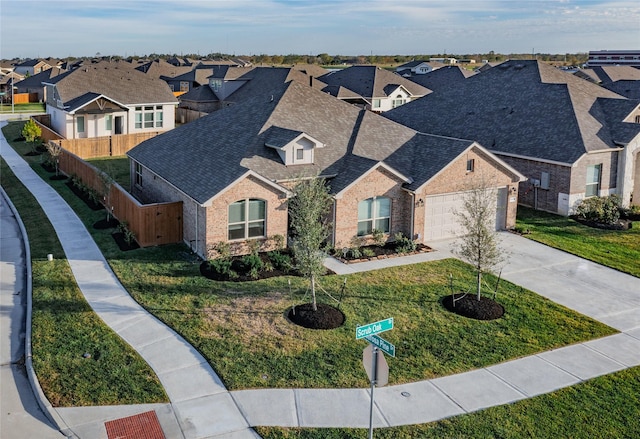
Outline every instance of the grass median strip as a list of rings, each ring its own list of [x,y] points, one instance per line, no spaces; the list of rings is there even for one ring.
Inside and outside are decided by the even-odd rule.
[[[640,278],[640,225],[637,220],[629,230],[604,230],[586,226],[569,218],[520,206],[519,205],[517,223],[519,230],[527,230],[525,237],[545,244],[635,276]]]
[[[29,237],[32,255],[33,285],[33,319],[32,346],[34,367],[41,385],[47,397],[54,406],[75,406],[167,402],[167,396],[151,368],[121,339],[106,326],[91,309],[78,289],[61,246],[51,225],[35,199],[13,174],[3,159],[0,164],[0,179],[3,187],[20,213]],[[47,261],[47,254],[54,254],[54,261]],[[89,359],[82,356],[86,353],[90,354]]]
[[[640,367],[636,367],[595,379],[548,394],[506,405],[490,408],[477,412],[427,424],[375,429],[374,436],[379,439],[487,438],[519,439],[524,438],[570,438],[574,439],[617,438],[640,438],[640,407],[636,398],[640,390]],[[312,439],[321,437],[325,439],[363,439],[368,437],[368,429],[306,429],[257,427],[256,431],[265,439]]]

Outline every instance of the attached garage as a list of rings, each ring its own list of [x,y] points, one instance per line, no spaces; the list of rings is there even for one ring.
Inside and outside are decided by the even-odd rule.
[[[465,198],[466,192],[458,192],[454,193],[450,193],[427,196],[425,199],[425,220],[424,241],[428,242],[460,236],[464,231],[459,224],[458,219],[454,212],[463,210],[463,202]],[[495,229],[500,230],[505,229],[506,225],[507,201],[507,189],[503,187],[495,189],[495,200],[493,204],[495,207]]]

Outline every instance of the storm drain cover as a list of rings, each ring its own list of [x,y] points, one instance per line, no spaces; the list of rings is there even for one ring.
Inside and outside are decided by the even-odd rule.
[[[106,422],[105,423],[108,439],[166,439],[160,425],[155,411],[150,411],[144,413]]]

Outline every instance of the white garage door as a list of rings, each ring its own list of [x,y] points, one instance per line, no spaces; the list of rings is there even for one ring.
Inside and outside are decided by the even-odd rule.
[[[461,235],[463,231],[454,212],[462,210],[465,192],[436,195],[426,197],[425,206],[426,211],[425,218],[425,242],[456,237]],[[496,207],[496,214],[495,227],[497,231],[505,227],[506,219],[506,188],[498,188],[495,193],[496,198],[494,204]]]

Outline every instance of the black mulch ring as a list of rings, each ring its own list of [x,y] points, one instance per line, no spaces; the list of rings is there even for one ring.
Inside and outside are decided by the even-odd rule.
[[[112,233],[112,236],[121,251],[127,251],[137,249],[141,247],[139,245],[135,240],[128,244],[124,238],[124,234],[120,232],[115,232],[117,233]]]
[[[99,220],[92,225],[94,229],[101,230],[113,228],[116,228],[120,224],[118,220],[112,217],[107,221],[106,219]]]
[[[456,301],[454,307],[452,295],[443,296],[442,303],[447,310],[462,316],[479,320],[494,320],[502,317],[504,313],[504,307],[492,299],[483,296],[479,302],[475,294],[467,294],[465,297],[463,292],[455,294]]]
[[[87,193],[79,188],[70,180],[66,184],[76,196],[82,200],[90,209],[95,211],[103,209],[103,205],[95,201],[88,197]]]
[[[344,314],[338,309],[330,305],[322,303],[317,303],[317,311],[313,311],[313,307],[312,303],[304,303],[306,304],[297,305],[289,310],[286,317],[294,324],[310,329],[334,329],[343,325],[345,320]]]

